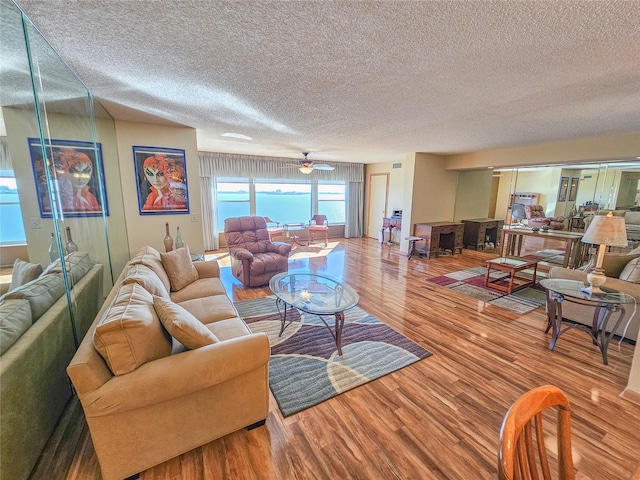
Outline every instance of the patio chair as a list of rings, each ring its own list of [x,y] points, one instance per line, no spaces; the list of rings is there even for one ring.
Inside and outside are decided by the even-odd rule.
[[[314,238],[314,234],[324,234],[324,246],[326,247],[328,243],[328,228],[329,228],[327,219],[325,215],[315,214],[310,221],[308,229],[309,235],[309,245],[313,244]]]

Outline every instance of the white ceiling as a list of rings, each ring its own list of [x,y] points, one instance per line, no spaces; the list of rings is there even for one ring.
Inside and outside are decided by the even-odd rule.
[[[407,152],[455,153],[626,132],[640,131],[640,1],[468,1],[264,1],[16,0],[18,4],[115,119],[176,123],[197,128],[198,149],[205,150],[303,158],[299,152],[310,150],[314,160],[373,162],[402,160]],[[222,137],[224,133],[243,134],[253,140]]]

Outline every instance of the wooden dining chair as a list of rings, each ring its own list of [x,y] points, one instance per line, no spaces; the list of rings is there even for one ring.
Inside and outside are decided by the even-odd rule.
[[[326,247],[328,243],[328,223],[327,219],[325,215],[315,214],[311,220],[308,229],[309,233],[310,245],[314,239],[314,234],[318,233],[324,235],[324,246]]]
[[[269,235],[271,241],[273,242],[275,237],[280,237],[282,241],[285,241],[285,229],[280,226],[280,222],[274,221],[268,217],[264,217]]]
[[[515,401],[506,414],[501,427],[498,457],[498,478],[502,480],[536,480],[541,478],[547,480],[552,478],[545,443],[542,411],[551,408],[557,408],[557,459],[559,480],[573,480],[575,476],[572,457],[570,423],[570,405],[567,397],[557,386],[545,385],[528,391]]]

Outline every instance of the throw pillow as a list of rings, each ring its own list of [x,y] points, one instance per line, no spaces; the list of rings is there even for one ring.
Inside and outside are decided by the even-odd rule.
[[[200,321],[184,308],[177,304],[167,299],[158,296],[154,296],[154,306],[159,318],[161,322],[167,330],[176,340],[189,349],[194,349],[219,342],[218,338]]]
[[[35,322],[65,293],[63,280],[61,274],[44,274],[34,280],[11,291],[9,291],[1,298],[10,299],[25,299],[29,301],[32,315],[32,322]]]
[[[84,275],[91,270],[94,264],[87,253],[79,252],[73,252],[65,256],[65,268],[74,285],[77,284]],[[44,271],[44,274],[53,273],[62,273],[62,267],[60,259],[58,259],[47,266]]]
[[[160,253],[163,266],[169,278],[172,291],[178,291],[195,281],[199,279],[198,273],[192,262],[188,246],[166,253]]]
[[[159,320],[153,305],[153,296],[138,284],[121,285],[111,305],[105,310],[95,329],[93,342],[96,349],[104,359],[114,375],[122,375],[133,371],[143,364],[171,355],[171,341]]]
[[[161,296],[167,298],[169,294],[163,283],[153,271],[148,267],[142,264],[135,264],[133,265],[129,265],[126,276],[123,281],[124,285],[133,283],[137,283],[143,287],[150,293],[154,295]]]
[[[28,301],[23,299],[6,299],[0,301],[0,355],[4,354],[29,328],[32,325],[30,305]]]
[[[603,259],[603,263],[602,267],[604,271],[606,276],[612,278],[619,278],[623,270],[628,263],[632,260],[639,257],[640,254],[616,254],[606,253]]]
[[[633,283],[640,283],[640,257],[638,257],[628,263],[623,270],[619,277],[619,279],[627,281]]]
[[[43,270],[42,266],[39,264],[35,264],[24,261],[19,258],[15,260],[13,267],[11,281],[9,291],[21,286],[37,278],[42,274]]]

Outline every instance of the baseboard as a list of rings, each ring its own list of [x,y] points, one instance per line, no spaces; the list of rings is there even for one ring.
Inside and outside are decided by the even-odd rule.
[[[621,397],[637,405],[640,405],[640,393],[638,393],[627,388],[620,394],[620,398]]]

